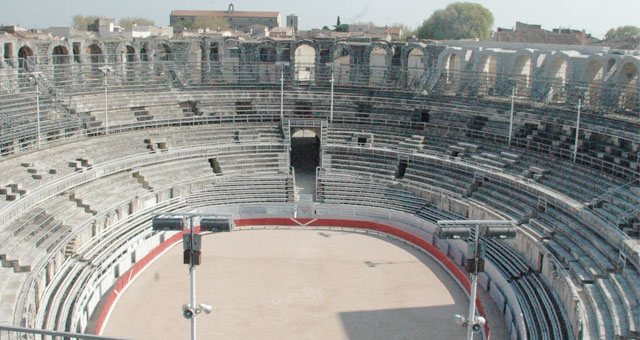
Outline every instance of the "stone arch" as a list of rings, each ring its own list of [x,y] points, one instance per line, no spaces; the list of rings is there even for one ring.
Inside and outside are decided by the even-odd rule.
[[[281,72],[276,66],[276,62],[278,58],[277,47],[276,42],[270,39],[264,41],[259,45],[257,50],[258,54],[257,56],[259,64],[258,69],[258,75],[260,82],[267,83],[275,83],[280,78]]]
[[[155,46],[154,51],[155,60],[160,61],[169,61],[173,60],[173,50],[172,46],[173,45],[168,42],[164,41],[161,41]]]
[[[51,45],[49,50],[49,54],[51,62],[50,63],[55,65],[58,64],[68,64],[70,60],[70,49],[65,42]]]
[[[33,50],[29,45],[25,44],[18,49],[18,66],[20,70],[23,70],[28,72],[30,71],[28,68],[29,63],[34,61],[36,60],[28,60],[35,57],[35,54]]]
[[[51,59],[53,66],[53,73],[54,83],[59,85],[65,83],[69,77],[69,65],[70,59],[69,48],[64,45],[54,45],[51,50]]]
[[[297,44],[294,52],[295,72],[295,80],[305,82],[314,81],[314,73],[316,57],[316,49],[313,45],[305,43]]]
[[[120,60],[124,63],[132,63],[137,61],[138,57],[136,50],[136,49],[133,45],[129,44],[124,44],[120,45],[119,50],[120,56],[119,54]]]
[[[348,84],[350,80],[351,68],[351,60],[353,55],[353,51],[349,45],[343,43],[339,43],[334,54],[334,78],[337,84]]]
[[[525,54],[520,54],[515,57],[512,74],[512,79],[515,84],[516,95],[521,96],[527,97],[530,92],[531,83],[533,72],[535,65],[535,56],[529,53],[523,53]]]
[[[85,48],[85,55],[87,55],[91,64],[95,64],[104,63],[105,61],[105,54],[103,51],[105,50],[104,46],[101,46],[102,44],[95,42],[93,42]]]
[[[236,39],[231,38],[229,39],[225,39],[224,43],[221,46],[222,49],[221,54],[222,67],[221,72],[223,77],[225,81],[233,83],[237,82],[239,77],[240,69],[240,58],[242,54],[243,48],[241,43]]]
[[[569,64],[567,60],[563,57],[556,57],[551,63],[549,69],[549,77],[553,79],[561,80],[563,85],[565,83],[568,77],[569,71]]]
[[[419,47],[411,47],[407,55],[407,69],[408,87],[415,87],[420,80],[424,73],[426,69],[425,58],[425,54],[423,48]]]
[[[276,48],[274,44],[261,44],[259,48],[258,49],[258,61],[264,63],[275,63],[277,59],[277,52]]]
[[[124,67],[124,76],[126,81],[135,81],[135,63],[137,60],[138,55],[136,51],[135,47],[129,44],[121,44],[118,49],[119,55],[118,57],[121,63]]]
[[[476,71],[479,73],[481,82],[478,91],[480,94],[491,95],[495,94],[497,80],[498,66],[498,61],[497,57],[493,53],[489,53],[480,56]]]
[[[587,88],[585,94],[585,103],[591,105],[597,105],[600,97],[600,93],[602,88],[602,82],[604,75],[604,68],[601,61],[596,59],[592,59],[587,65],[584,74],[584,81]]]
[[[460,78],[460,73],[462,66],[462,57],[458,54],[454,52],[449,52],[451,53],[446,54],[443,60],[444,75],[445,81],[449,84],[457,84]]]
[[[556,102],[565,100],[564,96],[565,92],[565,86],[569,73],[569,62],[562,56],[560,56],[555,58],[550,62],[548,70],[548,74],[549,78],[550,86],[548,94],[548,98]]]
[[[388,69],[389,59],[389,50],[386,49],[378,44],[376,44],[370,50],[368,54],[369,62],[369,81],[370,85],[384,83],[386,74]]]
[[[143,62],[148,62],[149,60],[149,47],[148,43],[143,43],[139,51],[140,57],[140,61]]]
[[[621,86],[620,105],[623,110],[637,110],[640,97],[638,77],[638,67],[635,63],[628,61],[623,63],[620,69],[620,73],[616,82]]]

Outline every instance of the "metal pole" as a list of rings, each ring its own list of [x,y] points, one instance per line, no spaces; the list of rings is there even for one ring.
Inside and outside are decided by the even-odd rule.
[[[474,270],[471,274],[471,286],[470,299],[469,316],[467,322],[467,340],[473,340],[473,332],[472,327],[475,321],[475,308],[476,298],[477,280],[477,276],[479,253],[479,225],[474,225],[475,235],[475,239]]]
[[[330,122],[331,124],[333,120],[334,108],[334,78],[333,67],[332,70],[330,84],[331,82],[331,88],[330,115]]]
[[[37,119],[37,131],[38,147],[40,150],[41,146],[41,134],[40,115],[39,94],[39,85],[38,83],[39,81],[36,77],[36,99]]]
[[[191,251],[189,273],[190,271],[190,306],[194,311],[196,307],[196,285],[195,268],[193,258],[194,253],[193,249],[194,245],[194,235],[193,216],[191,216],[190,219]],[[191,340],[196,340],[196,314],[194,314],[191,319]]]
[[[108,73],[105,72],[105,134],[108,134],[109,132],[108,112]]]
[[[511,146],[512,132],[513,128],[514,108],[515,90],[515,86],[516,85],[512,86],[511,106],[510,117],[509,133],[508,138],[508,146]]]
[[[284,119],[284,62],[281,66],[281,76],[280,80],[281,84],[281,88],[280,115],[281,121],[285,120]]]
[[[576,162],[578,149],[579,133],[580,120],[581,112],[581,98],[579,98],[578,101],[578,110],[577,115],[576,130],[575,137],[574,150],[574,154],[573,161]]]

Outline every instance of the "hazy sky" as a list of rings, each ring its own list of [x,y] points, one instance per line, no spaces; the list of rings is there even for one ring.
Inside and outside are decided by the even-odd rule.
[[[72,15],[99,15],[118,19],[127,16],[144,17],[154,20],[157,25],[168,25],[170,11],[176,9],[222,10],[227,8],[229,1],[211,0],[78,0],[0,0],[0,24],[10,25],[15,24],[31,28],[46,28],[52,26],[70,26]],[[640,0],[470,0],[488,8],[495,15],[494,27],[513,27],[516,21],[542,25],[546,29],[560,27],[583,29],[600,38],[609,28],[625,25],[640,25]],[[326,0],[322,1],[254,0],[234,0],[235,10],[251,10],[280,11],[284,19],[287,14],[295,13],[300,16],[302,29],[334,25],[339,14],[343,23],[359,21],[372,21],[380,26],[399,22],[414,28],[418,26],[436,10],[445,7],[451,0],[406,0],[402,1],[382,0]]]

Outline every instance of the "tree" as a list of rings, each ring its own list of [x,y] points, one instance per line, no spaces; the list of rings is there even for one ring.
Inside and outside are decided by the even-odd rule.
[[[617,28],[613,28],[608,31],[605,35],[605,40],[622,40],[627,41],[640,38],[640,27],[632,26],[621,26]]]
[[[140,26],[154,26],[155,24],[153,20],[148,19],[144,18],[126,17],[120,19],[118,25],[122,27],[127,31],[131,31],[134,23]]]
[[[72,27],[79,30],[88,30],[88,26],[94,22],[100,17],[96,16],[90,16],[74,15],[72,19]]]
[[[337,21],[336,26],[341,26],[341,22],[340,17],[340,16],[337,17]]]
[[[475,39],[486,40],[490,38],[490,30],[494,20],[493,15],[488,9],[479,4],[464,2],[456,2],[448,5],[444,10],[441,9],[434,12],[428,20],[424,21],[423,25],[419,27],[416,33],[419,38],[440,40],[447,39]]]

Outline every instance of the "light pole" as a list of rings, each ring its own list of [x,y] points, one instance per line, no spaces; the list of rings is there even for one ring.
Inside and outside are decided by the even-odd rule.
[[[470,304],[467,319],[457,314],[454,318],[467,328],[466,340],[473,340],[473,332],[480,332],[486,321],[484,318],[475,316],[476,304],[477,282],[477,276],[479,271],[484,271],[484,251],[483,246],[480,242],[480,236],[487,238],[511,239],[516,236],[517,229],[514,221],[484,220],[439,220],[435,232],[439,238],[452,239],[460,239],[468,237],[471,233],[471,229],[474,228],[474,242],[467,245],[467,256],[466,269],[471,274],[470,295]]]
[[[183,233],[183,246],[184,250],[183,259],[183,263],[189,265],[190,285],[189,303],[182,306],[182,313],[184,318],[190,320],[190,326],[191,340],[196,340],[196,317],[201,313],[210,314],[212,310],[212,306],[202,303],[196,305],[196,283],[195,266],[201,265],[201,235],[194,232],[195,227],[194,218],[200,218],[200,232],[207,231],[213,232],[226,231],[231,231],[232,227],[232,223],[229,217],[221,217],[220,215],[212,216],[194,213],[166,213],[158,212],[153,214],[152,229],[158,231],[178,231],[182,232],[185,228],[188,220],[189,228],[189,233]]]
[[[105,101],[105,135],[108,135],[109,131],[108,110],[108,75],[113,72],[113,68],[110,67],[105,65],[106,66],[101,67],[100,69],[104,75],[105,79],[105,87],[104,91]]]
[[[36,100],[37,122],[37,135],[38,149],[41,149],[41,128],[40,109],[39,88],[39,84],[40,80],[43,76],[42,72],[31,72],[30,74],[35,83],[36,91]]]
[[[331,77],[330,81],[331,89],[330,108],[330,118],[329,122],[332,123],[333,119],[334,109],[334,82],[335,84],[334,74],[333,63],[331,66]]]
[[[512,132],[513,128],[514,110],[515,90],[515,85],[513,85],[512,88],[511,103],[510,118],[509,131],[508,140],[508,144],[509,148],[511,146]]]
[[[579,138],[580,116],[581,118],[581,101],[582,97],[578,98],[577,115],[576,130],[575,137],[573,161],[576,162],[577,158],[578,146]]]
[[[285,66],[284,62],[282,63],[281,64],[281,69],[280,88],[281,92],[280,109],[280,115],[281,123],[284,119],[284,66]]]

